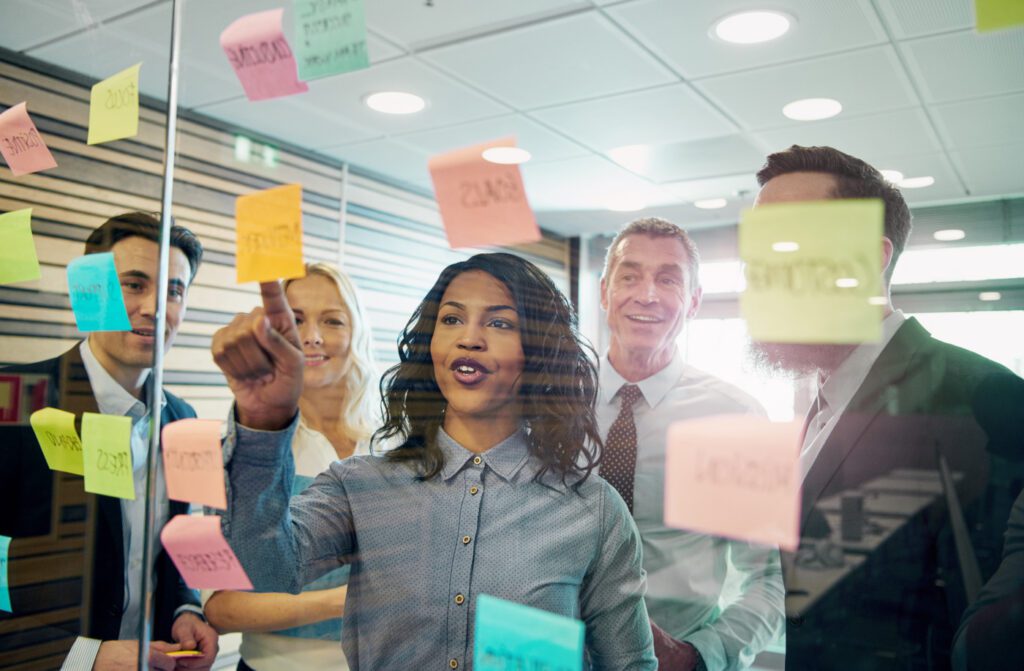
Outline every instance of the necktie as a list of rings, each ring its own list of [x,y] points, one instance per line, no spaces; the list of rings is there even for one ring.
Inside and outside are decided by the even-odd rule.
[[[633,413],[633,404],[643,396],[637,385],[625,385],[617,392],[621,403],[619,415],[611,427],[605,442],[605,449],[600,468],[600,475],[619,492],[631,513],[633,510],[633,502],[635,471],[637,454],[637,439]]]

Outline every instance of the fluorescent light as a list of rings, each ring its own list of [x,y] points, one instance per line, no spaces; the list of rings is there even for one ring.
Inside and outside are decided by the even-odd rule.
[[[997,301],[1001,299],[1001,293],[996,291],[986,291],[978,293],[978,299],[985,302]]]
[[[964,239],[966,235],[964,231],[960,229],[944,229],[933,232],[933,238],[938,241],[956,241]]]
[[[772,244],[772,250],[776,252],[785,253],[799,251],[799,245],[797,242],[787,241],[780,241]]]
[[[868,298],[868,304],[878,306],[883,306],[888,304],[888,299],[884,296],[872,296]]]
[[[605,206],[608,210],[620,212],[631,212],[641,210],[647,206],[647,202],[643,197],[636,194],[623,193],[619,193],[605,198]]]
[[[899,184],[900,188],[908,189],[921,188],[927,187],[933,185],[935,181],[932,176],[922,176],[920,177],[914,177],[901,180]]]
[[[794,101],[784,106],[783,113],[788,118],[799,121],[808,121],[824,119],[835,116],[841,112],[842,106],[840,102],[834,99],[826,98],[809,98]]]
[[[720,20],[713,26],[712,33],[723,41],[736,44],[751,44],[760,43],[776,39],[788,32],[791,22],[789,17],[779,12],[769,11],[747,11],[730,15]]]
[[[519,164],[527,162],[531,159],[530,151],[517,147],[502,146],[489,148],[482,153],[482,157],[489,162],[500,164]]]
[[[859,286],[859,281],[855,278],[839,278],[834,281],[837,288],[854,288]]]
[[[252,153],[252,141],[247,137],[239,135],[235,136],[234,155],[236,160],[244,162],[248,162],[250,160]]]
[[[701,209],[719,209],[725,207],[728,203],[727,199],[723,198],[714,198],[712,199],[700,200],[692,202],[694,206]]]
[[[426,104],[425,100],[419,96],[410,93],[393,91],[374,93],[366,97],[365,102],[367,106],[376,111],[388,114],[410,114],[418,112],[425,108]]]
[[[608,151],[608,155],[617,163],[630,170],[641,173],[645,171],[649,163],[650,155],[650,146],[639,144],[637,145],[628,145],[614,148]]]
[[[879,171],[885,179],[889,182],[896,185],[903,181],[904,177],[903,173],[897,170],[885,169]]]

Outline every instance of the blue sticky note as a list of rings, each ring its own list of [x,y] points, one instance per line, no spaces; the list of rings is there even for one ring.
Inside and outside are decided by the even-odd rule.
[[[585,628],[581,621],[487,595],[480,595],[477,600],[476,609],[473,663],[476,671],[510,671],[514,669],[543,669],[547,671],[582,671]]]
[[[12,538],[0,535],[0,609],[9,612],[13,612],[10,598],[8,574],[8,552]]]
[[[131,329],[112,253],[86,254],[70,262],[67,268],[68,283],[71,304],[79,331],[85,332],[102,331],[126,331]]]

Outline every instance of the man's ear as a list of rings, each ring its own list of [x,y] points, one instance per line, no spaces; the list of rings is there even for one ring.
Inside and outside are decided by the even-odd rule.
[[[600,281],[600,304],[602,309],[606,311],[608,310],[607,289],[607,283],[606,278],[602,277]]]
[[[882,276],[886,275],[893,258],[894,246],[891,240],[888,237],[882,236],[882,251],[881,262]]]
[[[698,286],[692,293],[690,297],[689,305],[687,308],[686,319],[693,319],[699,310],[702,300],[702,287]]]

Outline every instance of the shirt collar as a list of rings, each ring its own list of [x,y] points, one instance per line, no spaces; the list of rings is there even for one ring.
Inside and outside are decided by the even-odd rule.
[[[895,310],[883,320],[881,337],[877,342],[863,343],[857,346],[835,371],[825,378],[819,372],[818,383],[819,393],[830,408],[834,411],[844,408],[849,402],[866,377],[868,372],[882,351],[886,347],[906,318],[901,310]]]
[[[89,342],[85,339],[80,346],[80,352],[98,408],[104,414],[123,416],[130,416],[137,419],[147,415],[146,403],[142,400],[136,398],[121,386],[106,370],[92,352]],[[162,390],[161,395],[161,410],[166,404],[166,397]],[[147,392],[151,379],[148,370],[145,384]],[[149,398],[147,393],[144,398]]]
[[[648,405],[653,408],[667,395],[683,374],[685,369],[685,363],[676,346],[670,361],[664,368],[650,376],[635,383],[640,389],[643,396]],[[601,403],[610,404],[614,401],[616,395],[623,385],[630,384],[611,364],[607,351],[602,358],[599,374],[599,391]]]
[[[476,457],[481,457],[484,465],[488,466],[505,481],[511,481],[527,462],[529,457],[528,443],[525,430],[521,429],[501,442],[481,454],[473,453],[462,446],[447,434],[443,428],[438,428],[437,443],[443,455],[444,465],[441,474],[443,479],[449,480]]]

